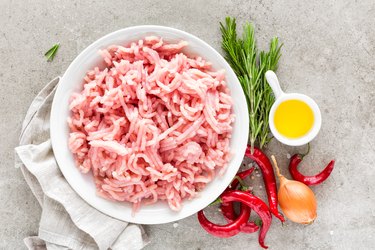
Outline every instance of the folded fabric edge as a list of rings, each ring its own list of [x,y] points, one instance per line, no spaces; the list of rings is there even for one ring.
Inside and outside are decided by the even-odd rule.
[[[58,83],[60,80],[60,76],[57,76],[52,80],[45,86],[42,89],[33,100],[30,105],[28,110],[23,121],[22,126],[21,133],[20,131],[19,141],[22,142],[22,138],[26,129],[33,119],[35,115],[38,111],[44,104],[46,100],[46,99],[53,91],[56,87]]]
[[[20,158],[18,151],[23,146],[19,146],[14,149],[15,155],[15,166],[16,168],[20,168],[23,176],[31,191],[37,200],[40,206],[42,206],[43,198],[43,191],[38,180],[29,172],[25,166]]]
[[[125,242],[128,250],[137,250],[142,249],[147,245],[151,242],[150,241],[146,233],[143,228],[135,224],[131,224],[127,227],[126,227],[116,240],[114,242],[111,246],[111,250],[122,250]],[[140,238],[140,240],[136,240],[136,238]]]
[[[37,236],[31,236],[24,238],[23,241],[26,246],[28,250],[45,250],[47,249],[45,241],[41,239]]]
[[[34,147],[39,146],[46,147],[50,146],[50,142],[49,140],[47,141],[42,143],[38,145],[30,144],[17,147],[16,151],[20,159],[25,166],[27,167],[30,156],[30,146]],[[136,226],[141,232],[139,236],[132,239],[139,238],[138,243],[133,243],[138,247],[133,247],[133,249],[141,249],[149,243],[149,240],[146,234],[141,225],[137,225],[133,224],[133,226]],[[57,198],[49,195],[43,189],[43,193],[48,197],[60,203],[60,201],[55,199]],[[126,228],[121,232],[119,233],[117,239],[122,237],[126,237],[126,235],[122,235],[126,232]],[[85,232],[90,234],[91,233],[87,232],[81,228],[74,222],[78,228],[79,228]],[[97,242],[94,236],[94,239],[100,246],[102,242]],[[116,240],[115,238],[112,244],[115,244]],[[34,176],[34,175],[31,171],[30,173]],[[42,185],[41,188],[43,188]],[[64,209],[66,209],[65,206]]]
[[[54,234],[54,233],[40,229],[39,230],[39,237],[46,242],[65,247],[69,247],[67,243],[66,245],[67,240],[71,242],[70,243],[71,247],[78,249],[98,249],[98,246],[96,245],[89,244],[85,243],[84,245],[80,242],[73,238],[70,238],[65,235]]]

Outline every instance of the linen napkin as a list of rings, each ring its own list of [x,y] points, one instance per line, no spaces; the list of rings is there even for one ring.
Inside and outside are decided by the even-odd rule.
[[[81,199],[69,185],[60,171],[53,154],[50,139],[49,126],[50,110],[54,94],[60,78],[57,77],[45,86],[32,102],[24,120],[20,137],[20,146],[15,148],[16,155],[15,160],[16,167],[20,168],[26,181],[42,208],[42,211],[38,235],[26,238],[24,241],[27,247],[34,250],[47,249],[141,249],[149,242],[142,227],[115,219],[100,212]]]

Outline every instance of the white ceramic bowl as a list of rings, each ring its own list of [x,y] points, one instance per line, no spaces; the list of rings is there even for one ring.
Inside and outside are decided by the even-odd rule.
[[[193,214],[207,206],[221,194],[229,184],[238,170],[243,159],[248,137],[248,113],[246,101],[240,84],[235,74],[222,56],[208,44],[191,34],[172,28],[160,26],[136,26],[119,30],[103,37],[93,43],[80,53],[70,65],[63,76],[56,91],[51,112],[50,128],[52,145],[56,160],[64,176],[73,189],[89,204],[105,214],[124,221],[143,224],[157,224],[170,222],[182,219]],[[88,70],[98,65],[104,66],[103,61],[97,51],[113,44],[127,44],[150,35],[158,35],[168,42],[174,42],[182,40],[188,41],[189,45],[184,52],[189,55],[199,55],[212,63],[214,69],[226,69],[226,81],[230,89],[234,102],[234,111],[236,118],[230,145],[233,156],[224,175],[218,176],[201,191],[198,197],[191,200],[184,200],[182,209],[178,212],[171,211],[166,202],[159,202],[152,205],[144,206],[132,217],[131,213],[132,207],[130,203],[124,202],[115,202],[104,199],[96,195],[96,190],[91,174],[81,174],[74,163],[73,156],[68,147],[68,139],[69,129],[67,123],[67,118],[70,114],[68,107],[69,99],[72,93],[82,90],[83,78]]]
[[[304,145],[312,141],[316,137],[320,130],[322,121],[321,114],[320,110],[316,102],[311,98],[303,94],[295,93],[284,93],[281,88],[278,79],[276,75],[273,71],[267,71],[265,75],[267,80],[273,91],[275,96],[275,101],[271,108],[269,116],[269,123],[270,129],[275,138],[282,143],[286,145],[293,146],[299,146]],[[314,118],[314,122],[312,127],[308,133],[300,137],[296,138],[289,138],[283,135],[277,130],[275,126],[274,121],[275,112],[278,106],[283,102],[289,100],[299,100],[305,103],[310,107],[313,112]]]

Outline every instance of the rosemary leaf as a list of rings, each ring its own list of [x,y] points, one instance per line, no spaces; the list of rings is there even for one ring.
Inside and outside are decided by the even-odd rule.
[[[54,58],[59,48],[60,44],[61,43],[57,43],[55,44],[44,54],[47,59],[47,61],[52,61]]]

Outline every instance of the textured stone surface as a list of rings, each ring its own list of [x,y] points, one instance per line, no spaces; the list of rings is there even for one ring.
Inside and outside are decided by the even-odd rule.
[[[319,201],[318,218],[312,226],[301,226],[287,222],[283,228],[275,219],[266,241],[272,249],[371,249],[375,244],[375,196],[372,191],[375,181],[375,169],[373,163],[375,159],[375,111],[375,4],[374,0],[354,1],[293,1],[289,0],[275,1],[178,1],[174,0],[156,1],[75,1],[22,1],[0,0],[0,112],[0,143],[0,249],[24,249],[22,239],[26,236],[36,234],[41,210],[22,177],[21,172],[13,167],[13,149],[17,143],[22,120],[31,101],[41,88],[56,75],[61,75],[79,52],[96,39],[112,31],[132,25],[147,24],[156,24],[174,27],[193,33],[220,50],[220,35],[217,23],[228,15],[236,16],[240,24],[250,20],[256,27],[258,43],[261,48],[267,48],[270,36],[278,35],[284,44],[279,72],[280,81],[286,91],[306,93],[313,97],[321,107],[323,119],[321,132],[312,144],[312,153],[307,157],[303,167],[304,173],[313,174],[332,158],[338,160],[333,175],[325,184],[313,188]],[[239,235],[230,239],[218,239],[205,234],[193,216],[178,222],[177,228],[170,224],[145,227],[152,241],[146,249],[258,249],[257,235]],[[273,140],[268,151],[278,156],[282,171],[286,174],[287,155],[304,149],[283,146]],[[43,53],[58,41],[62,44],[54,62],[46,62]],[[252,183],[256,193],[261,195],[265,191],[260,178],[255,174]],[[211,208],[210,218],[215,218],[214,209]]]

